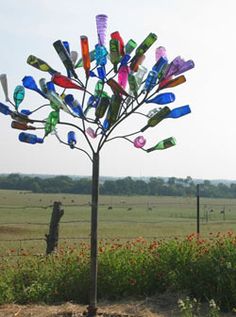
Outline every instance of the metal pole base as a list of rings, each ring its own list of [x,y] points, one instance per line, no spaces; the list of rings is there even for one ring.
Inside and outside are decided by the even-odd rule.
[[[89,306],[87,308],[87,315],[85,316],[90,317],[98,316],[97,315],[97,310],[98,308],[97,307]]]

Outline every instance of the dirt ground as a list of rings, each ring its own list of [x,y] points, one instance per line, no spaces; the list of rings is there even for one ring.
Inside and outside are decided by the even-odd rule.
[[[98,304],[98,316],[103,317],[180,317],[177,307],[178,296],[174,295],[165,295],[157,297],[147,298],[141,300],[130,300],[119,302],[107,302],[103,301]],[[13,304],[0,306],[0,317],[81,317],[86,310],[86,306],[70,303],[59,304],[61,305],[19,305]],[[228,317],[232,317],[236,315],[222,313],[220,316]],[[202,316],[206,316],[204,312]]]

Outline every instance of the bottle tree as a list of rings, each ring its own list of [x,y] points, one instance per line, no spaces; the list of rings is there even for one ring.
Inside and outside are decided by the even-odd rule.
[[[121,138],[131,143],[136,148],[148,153],[152,151],[166,149],[175,145],[176,141],[174,137],[169,137],[150,147],[146,147],[146,131],[168,118],[179,118],[191,112],[190,107],[186,105],[174,108],[169,105],[175,101],[175,95],[165,89],[172,88],[185,82],[187,78],[182,74],[195,66],[192,60],[186,61],[179,56],[168,62],[166,49],[162,46],[155,48],[152,69],[148,70],[144,65],[145,56],[150,54],[157,39],[156,34],[151,33],[138,45],[132,38],[125,42],[118,31],[112,32],[108,40],[107,36],[107,15],[101,14],[96,16],[97,43],[93,44],[89,43],[87,36],[80,36],[80,54],[70,49],[69,42],[58,40],[53,43],[56,52],[66,69],[64,74],[54,69],[43,60],[33,55],[27,57],[27,63],[45,74],[45,78],[39,79],[39,85],[32,76],[26,76],[22,79],[22,83],[15,88],[12,100],[8,95],[7,74],[1,74],[0,79],[8,106],[0,102],[0,113],[12,118],[11,127],[22,131],[18,137],[20,142],[31,144],[41,144],[46,142],[48,135],[53,134],[60,143],[83,152],[92,163],[91,218],[90,301],[88,308],[88,316],[95,316],[97,308],[97,237],[99,182],[99,159],[100,153],[106,143],[118,138]],[[116,132],[119,125],[134,114],[146,117],[145,124],[137,127],[128,134],[122,135]],[[43,101],[43,105],[35,109],[21,109],[25,94],[25,88],[39,94]],[[80,133],[85,142],[83,147],[77,143],[77,137]],[[68,129],[66,136],[60,134],[60,126],[64,126]],[[148,104],[153,104],[154,108],[150,111]],[[36,134],[27,130],[36,130]]]

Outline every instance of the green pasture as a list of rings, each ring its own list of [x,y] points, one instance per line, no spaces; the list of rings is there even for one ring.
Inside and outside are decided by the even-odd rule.
[[[90,207],[91,197],[87,195],[57,194],[35,194],[31,192],[0,190],[0,250],[5,251],[11,249],[16,249],[18,253],[20,249],[32,250],[32,252],[45,251],[45,245],[44,237],[48,230],[52,209],[53,201],[61,201],[64,209],[64,215],[61,220],[60,227],[60,244],[69,242],[76,245],[81,240],[89,240],[90,234]],[[149,239],[154,238],[158,239],[185,236],[196,231],[196,197],[170,197],[148,196],[100,196],[99,207],[99,229],[98,233],[100,239],[120,239],[125,240],[135,238],[141,236]],[[201,221],[200,230],[203,237],[208,236],[212,233],[231,231],[236,231],[236,200],[232,199],[210,199],[202,198],[200,201],[200,209]]]

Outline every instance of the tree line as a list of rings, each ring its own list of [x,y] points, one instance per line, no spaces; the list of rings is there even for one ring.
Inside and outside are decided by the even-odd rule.
[[[147,180],[135,179],[127,177],[120,179],[105,180],[100,183],[100,194],[107,195],[148,195],[171,196],[196,196],[196,184],[192,178],[188,176],[186,179],[173,177],[165,179],[158,177],[152,177]],[[10,174],[8,175],[0,175],[0,189],[23,190],[31,191],[35,193],[64,193],[87,194],[91,194],[91,178],[84,178],[74,179],[68,176],[59,176],[44,178],[38,176],[34,177],[17,174]],[[232,183],[228,185],[223,183],[213,184],[208,180],[204,180],[200,185],[200,194],[202,197],[223,198],[236,198],[236,184]]]

